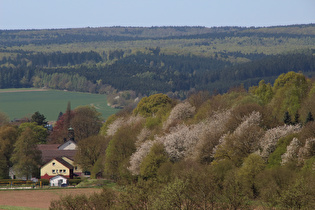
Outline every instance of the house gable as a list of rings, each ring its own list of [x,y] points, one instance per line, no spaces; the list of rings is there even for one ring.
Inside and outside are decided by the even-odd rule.
[[[41,178],[46,178],[44,179],[50,178],[55,176],[60,175],[70,178],[74,177],[73,176],[73,165],[72,165],[66,161],[61,158],[55,158],[53,159],[41,167]]]
[[[63,144],[58,147],[59,150],[76,150],[77,146],[77,145],[74,141],[70,140],[67,141]]]

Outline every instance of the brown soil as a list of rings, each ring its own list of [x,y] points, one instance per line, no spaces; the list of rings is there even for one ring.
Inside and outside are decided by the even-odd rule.
[[[67,188],[63,189],[58,189],[36,190],[0,190],[0,205],[17,206],[23,207],[40,208],[46,208],[48,209],[52,200],[57,200],[62,196],[71,194],[72,195],[85,194],[89,195],[95,192],[100,192],[101,190],[102,189],[90,188]]]

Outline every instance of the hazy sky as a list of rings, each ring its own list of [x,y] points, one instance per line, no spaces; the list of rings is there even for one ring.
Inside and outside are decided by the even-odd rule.
[[[315,0],[88,0],[0,0],[0,29],[38,29],[92,27],[113,26],[202,26],[208,27],[217,26],[269,26],[299,24],[315,23]]]

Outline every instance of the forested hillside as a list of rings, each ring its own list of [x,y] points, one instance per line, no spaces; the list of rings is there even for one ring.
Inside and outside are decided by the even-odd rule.
[[[111,104],[123,105],[127,104],[138,96],[149,95],[162,92],[170,96],[185,99],[190,93],[201,90],[206,90],[210,92],[223,93],[231,88],[242,84],[246,88],[257,84],[262,79],[268,82],[273,82],[280,74],[292,71],[301,72],[310,77],[314,75],[315,25],[298,25],[260,28],[224,27],[207,28],[203,27],[153,27],[149,28],[133,27],[90,28],[72,29],[32,30],[0,30],[0,88],[41,87],[97,93],[106,93],[110,95],[109,100]],[[126,95],[121,91],[129,91]]]
[[[143,98],[134,109],[126,109],[110,117],[102,126],[99,135],[80,140],[75,161],[83,168],[91,172],[92,177],[104,177],[117,183],[116,190],[106,188],[100,194],[82,198],[74,196],[52,202],[51,207],[58,208],[70,208],[81,202],[88,206],[99,206],[110,209],[253,209],[315,209],[315,175],[314,171],[315,161],[315,124],[313,114],[315,110],[315,83],[300,73],[291,72],[278,76],[273,84],[260,81],[258,86],[251,86],[249,92],[242,88],[232,90],[228,93],[212,95],[206,92],[193,93],[186,101],[173,100],[164,94],[156,94]]]

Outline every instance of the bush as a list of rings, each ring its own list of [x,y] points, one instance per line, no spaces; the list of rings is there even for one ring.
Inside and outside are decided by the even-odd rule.
[[[71,195],[67,195],[63,197],[62,196],[60,200],[53,200],[50,205],[50,209],[61,209],[59,210],[76,209],[86,210],[93,209],[109,209],[114,206],[117,197],[114,191],[110,189],[106,188],[103,188],[103,191],[99,194],[95,193],[91,195],[88,197],[85,195],[77,195],[73,196]]]
[[[82,179],[78,178],[80,179],[69,179],[68,181],[70,186],[71,185],[76,185],[80,183],[81,181],[82,183]]]

